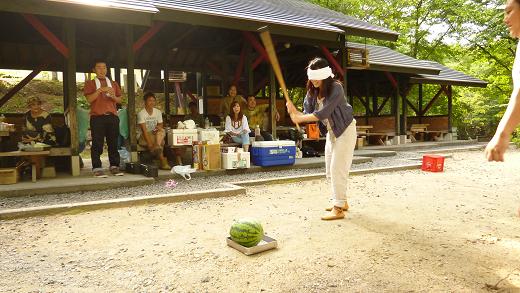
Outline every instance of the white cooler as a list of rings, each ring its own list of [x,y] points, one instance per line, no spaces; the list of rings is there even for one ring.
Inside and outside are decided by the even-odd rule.
[[[197,141],[198,137],[197,130],[195,129],[170,129],[167,134],[168,141],[168,145],[172,146],[192,145],[194,141],[195,142]]]
[[[233,152],[231,153],[223,153],[221,154],[222,158],[222,168],[225,169],[233,169],[246,168],[250,168],[250,153],[248,152]]]
[[[220,140],[220,138],[219,131],[213,128],[209,129],[203,129],[199,128],[198,131],[198,141],[205,142],[209,144],[219,144]]]

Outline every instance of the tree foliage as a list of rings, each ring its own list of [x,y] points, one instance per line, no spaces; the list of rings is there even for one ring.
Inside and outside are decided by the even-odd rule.
[[[511,70],[515,51],[516,41],[509,37],[507,28],[503,23],[503,12],[501,6],[506,2],[502,0],[389,0],[385,1],[375,0],[307,0],[314,3],[398,32],[400,36],[397,42],[388,42],[366,39],[367,43],[383,45],[415,58],[435,61],[488,82],[488,87],[484,89],[463,87],[454,87],[454,124],[458,127],[459,137],[491,136],[504,112],[510,96],[512,83],[511,78]],[[434,114],[446,114],[446,103],[437,103],[429,113]],[[349,40],[365,42],[366,40],[350,36]],[[433,97],[432,88],[426,96]],[[410,99],[416,102],[417,97],[412,95]]]

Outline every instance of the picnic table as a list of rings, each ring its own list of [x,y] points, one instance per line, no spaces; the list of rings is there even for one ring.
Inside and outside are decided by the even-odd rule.
[[[429,124],[412,124],[409,131],[406,133],[410,135],[411,142],[414,142],[418,140],[421,141],[425,141],[426,137],[429,135],[434,140],[440,140],[442,139],[444,135],[448,133],[448,131],[444,130],[429,130],[428,128]]]
[[[43,163],[43,159],[50,154],[50,151],[16,151],[4,152],[0,152],[0,157],[27,157],[32,166],[32,182],[36,182],[36,179],[41,177],[41,168]]]
[[[378,131],[372,132],[373,126],[371,125],[359,125],[361,126],[356,126],[357,136],[367,141],[369,140],[369,137],[371,137],[375,140],[377,144],[381,145],[385,145],[388,140],[388,136],[392,136],[395,134],[392,132],[388,132]]]

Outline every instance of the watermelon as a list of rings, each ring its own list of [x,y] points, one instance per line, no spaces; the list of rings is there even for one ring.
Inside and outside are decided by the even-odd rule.
[[[244,218],[237,221],[231,226],[230,233],[231,239],[237,243],[245,247],[252,247],[256,245],[263,239],[264,233],[263,228],[259,221],[255,219],[251,218]]]

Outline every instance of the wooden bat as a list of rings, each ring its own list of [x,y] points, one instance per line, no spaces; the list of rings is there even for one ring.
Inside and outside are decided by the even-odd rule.
[[[258,29],[260,32],[260,37],[263,43],[274,72],[277,79],[283,92],[284,97],[287,103],[292,103],[292,101],[290,100],[286,85],[283,76],[274,47],[271,36],[268,30],[267,25]],[[300,126],[296,123],[296,126],[299,132],[300,130]]]

